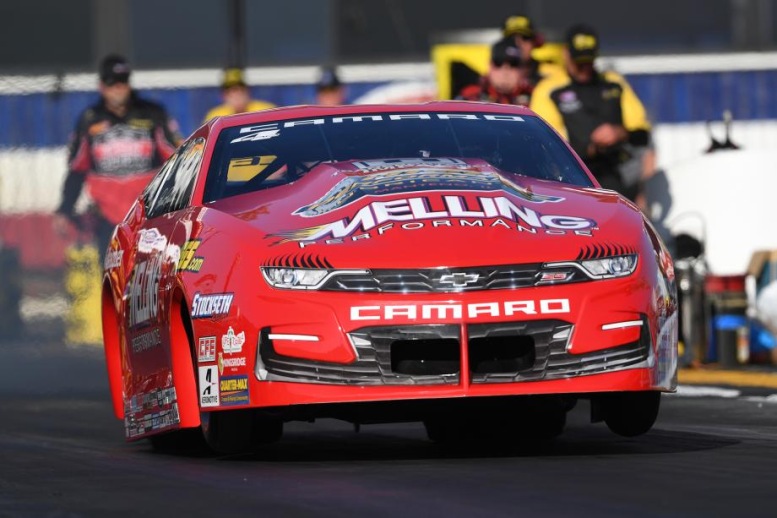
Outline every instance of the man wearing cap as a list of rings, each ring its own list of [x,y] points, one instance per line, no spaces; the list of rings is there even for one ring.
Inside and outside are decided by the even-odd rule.
[[[248,86],[244,79],[243,71],[238,68],[229,68],[224,71],[223,79],[221,85],[221,89],[223,104],[217,106],[208,111],[203,121],[206,122],[215,117],[231,115],[239,113],[259,111],[275,107],[274,104],[264,101],[251,99]]]
[[[489,69],[486,75],[482,77],[478,83],[464,87],[456,98],[460,100],[479,101],[503,104],[528,105],[532,89],[521,66],[521,51],[511,41],[504,39],[492,46]]]
[[[102,98],[80,115],[69,147],[68,172],[64,183],[61,203],[56,212],[55,226],[59,232],[65,232],[70,222],[79,224],[88,222],[95,236],[100,254],[104,253],[115,225],[120,222],[158,168],[170,157],[182,140],[176,123],[161,105],[142,99],[131,89],[129,82],[131,70],[126,58],[118,55],[109,55],[102,60],[99,69],[99,91]],[[74,207],[85,185],[93,203],[87,218],[75,218]]]
[[[566,74],[553,76],[540,82],[533,92],[530,108],[546,120],[564,137],[583,160],[602,186],[619,192],[634,202],[640,195],[642,182],[653,174],[651,142],[651,128],[643,105],[624,78],[612,71],[599,72],[594,64],[599,52],[599,36],[593,28],[580,24],[570,28],[566,33],[564,55]],[[644,154],[644,167],[641,162],[635,178],[627,178],[622,169],[638,151]]]
[[[326,106],[335,106],[345,104],[345,87],[339,78],[335,68],[331,67],[325,67],[321,69],[319,78],[316,84],[316,104]]]
[[[556,67],[544,63],[541,65],[533,56],[532,51],[543,44],[543,38],[535,29],[533,22],[529,17],[522,15],[511,15],[504,20],[502,30],[504,40],[511,42],[521,51],[521,66],[524,70],[525,77],[530,84],[534,86],[544,77],[555,71]]]

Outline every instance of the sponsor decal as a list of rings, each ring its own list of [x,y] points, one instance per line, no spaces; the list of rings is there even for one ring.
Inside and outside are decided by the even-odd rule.
[[[223,353],[220,352],[218,356],[218,360],[217,364],[219,369],[219,373],[223,374],[225,368],[229,369],[234,372],[238,370],[238,368],[246,366],[246,357],[223,358]]]
[[[602,91],[602,100],[618,99],[621,95],[621,87],[612,87],[614,88],[607,89]]]
[[[280,136],[280,130],[303,126],[341,124],[367,123],[379,121],[426,120],[481,120],[515,122],[524,122],[523,118],[514,115],[459,113],[402,113],[398,114],[376,114],[343,116],[287,121],[280,123],[274,123],[244,127],[240,129],[241,136],[234,139],[230,143],[258,141]]]
[[[175,402],[177,398],[175,388],[170,387],[163,389],[157,389],[150,392],[133,395],[129,400],[128,404],[125,404],[125,413],[135,413],[141,411],[148,411],[163,407]]]
[[[181,250],[179,246],[174,244],[167,245],[167,248],[165,254],[165,258],[166,262],[177,264],[180,260]]]
[[[181,251],[179,261],[178,259],[177,266],[179,271],[199,272],[205,259],[199,256],[194,256],[201,243],[200,239],[192,240],[186,241]]]
[[[156,347],[161,344],[161,334],[159,328],[155,328],[142,333],[136,336],[131,339],[131,348],[134,354],[140,353]]]
[[[119,249],[120,250],[112,250],[107,253],[104,260],[104,269],[107,270],[117,268],[121,265],[123,254],[123,250]]]
[[[123,123],[110,124],[103,130],[97,130],[93,133],[92,152],[93,169],[113,175],[122,175],[130,172],[147,171],[152,168],[155,155],[153,136],[146,130],[135,128]]]
[[[158,313],[158,294],[162,261],[161,256],[156,255],[147,261],[142,261],[136,264],[129,286],[129,322],[131,327],[144,323],[156,317]]]
[[[427,320],[459,319],[466,318],[471,319],[499,317],[510,317],[520,315],[533,315],[562,314],[570,312],[570,304],[568,299],[542,299],[538,300],[523,300],[461,304],[450,304],[446,303],[432,304],[376,305],[364,306],[351,306],[350,311],[350,321],[371,321],[414,320],[422,321]]]
[[[153,127],[154,122],[150,119],[131,119],[127,122],[129,126],[135,128],[149,130]]]
[[[577,96],[576,92],[571,90],[566,90],[568,91],[562,91],[559,96],[559,99],[561,102],[568,103],[577,101]]]
[[[225,293],[204,295],[198,292],[194,295],[192,303],[192,318],[205,318],[223,315],[227,315],[229,313],[234,295],[233,293]]]
[[[227,172],[227,182],[246,182],[257,176],[276,160],[277,156],[273,155],[261,155],[241,158],[234,158],[230,160]]]
[[[579,110],[583,107],[582,103],[573,92],[563,92],[560,96],[558,106],[559,110],[563,113],[571,113],[575,112]],[[568,93],[572,93],[574,95],[569,96]]]
[[[427,195],[383,201],[375,201],[361,208],[351,217],[320,225],[272,234],[267,237],[279,238],[278,244],[297,240],[302,248],[313,242],[326,238],[326,244],[342,242],[346,237],[351,240],[364,239],[383,234],[393,229],[414,230],[429,227],[455,226],[468,227],[498,227],[535,234],[539,231],[551,235],[565,235],[569,233],[580,235],[590,235],[596,224],[594,220],[575,216],[542,213],[526,206],[516,204],[507,196],[475,196],[474,200],[461,195],[435,193]]]
[[[158,431],[172,427],[180,422],[180,418],[177,403],[174,403],[170,408],[150,414],[144,414],[125,417],[125,435],[129,438],[137,437],[153,431]]]
[[[221,337],[222,347],[224,353],[231,354],[242,352],[243,345],[245,342],[245,332],[242,331],[236,335],[232,327],[230,326],[227,333]]]
[[[92,136],[94,136],[104,132],[110,128],[110,123],[107,121],[103,121],[98,123],[95,123],[89,126],[88,133]]]
[[[239,375],[237,376],[226,376],[222,377],[219,385],[221,405],[228,406],[232,405],[249,404],[248,375]]]
[[[297,209],[293,214],[308,217],[319,216],[346,206],[367,196],[379,196],[411,191],[420,193],[425,191],[440,190],[456,190],[472,192],[505,192],[534,203],[558,202],[564,199],[560,197],[536,194],[514,183],[508,179],[494,172],[473,170],[447,169],[407,169],[396,171],[388,171],[362,176],[348,176],[343,179],[322,197],[310,204]],[[425,159],[431,165],[437,165],[441,162],[458,162],[450,165],[467,165],[464,161],[453,159]],[[376,163],[390,163],[390,160],[357,162],[356,166],[369,167]],[[407,162],[403,158],[398,162]]]
[[[149,229],[142,229],[139,231],[138,250],[141,253],[150,253],[154,251],[164,251],[167,241],[165,237],[161,235],[157,228],[153,228]]]
[[[375,172],[401,168],[405,169],[412,168],[420,168],[426,166],[442,166],[462,168],[467,168],[471,167],[468,163],[462,160],[453,158],[423,158],[403,158],[370,160],[352,162],[354,166],[363,172]]]
[[[156,431],[174,426],[180,422],[175,387],[169,387],[131,396],[124,406],[124,413],[125,433],[127,437],[136,437],[152,431]]]
[[[202,363],[215,361],[216,357],[216,336],[208,336],[198,338],[198,362]]]
[[[199,381],[200,407],[215,407],[219,406],[219,376],[217,366],[214,365],[210,366],[203,366],[199,367]]]

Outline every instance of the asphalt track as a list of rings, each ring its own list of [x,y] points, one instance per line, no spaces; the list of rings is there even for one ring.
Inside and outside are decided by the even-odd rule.
[[[193,453],[159,454],[146,442],[124,443],[122,424],[113,418],[109,404],[102,357],[98,350],[16,343],[0,346],[0,517],[229,516],[403,516],[570,516],[644,517],[777,516],[777,396],[770,397],[771,390],[713,389],[684,386],[680,394],[664,398],[662,411],[654,430],[641,438],[625,439],[611,434],[603,424],[587,424],[587,405],[579,405],[571,414],[566,433],[550,445],[523,444],[446,449],[428,442],[420,424],[364,426],[358,434],[349,424],[329,420],[288,425],[283,441],[250,456],[211,456]]]

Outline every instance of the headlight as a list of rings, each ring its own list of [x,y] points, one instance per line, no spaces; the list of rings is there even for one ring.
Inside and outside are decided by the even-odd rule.
[[[610,278],[626,276],[634,272],[637,262],[637,254],[633,254],[581,261],[580,263],[590,276],[596,278]]]
[[[638,254],[629,254],[574,262],[545,263],[537,284],[555,284],[569,282],[578,282],[586,279],[574,274],[574,270],[584,273],[588,279],[604,279],[624,277],[632,274],[636,269]],[[555,274],[559,279],[554,279]]]
[[[266,281],[272,286],[277,288],[296,289],[315,289],[325,278],[329,272],[325,269],[310,269],[298,268],[276,267],[262,267],[261,270]]]

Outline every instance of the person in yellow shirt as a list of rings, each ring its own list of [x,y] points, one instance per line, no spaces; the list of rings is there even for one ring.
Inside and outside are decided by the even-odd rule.
[[[243,71],[238,68],[229,68],[224,71],[223,81],[221,85],[223,104],[217,106],[208,111],[202,122],[206,122],[215,117],[247,112],[251,112],[274,108],[274,104],[264,101],[251,99],[250,95],[250,91],[244,79]]]
[[[650,125],[643,104],[623,77],[612,71],[599,71],[594,64],[599,52],[599,36],[593,28],[582,24],[573,26],[566,32],[564,57],[567,73],[554,75],[539,82],[532,94],[530,108],[544,119],[565,138],[604,188],[615,190],[640,205],[644,203],[641,194],[643,183],[656,171]]]

